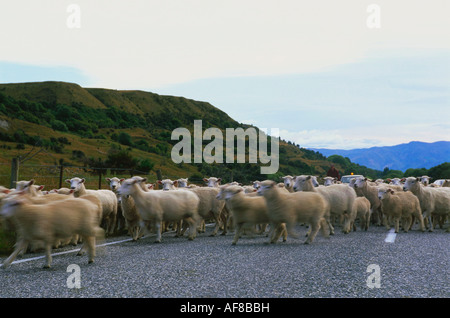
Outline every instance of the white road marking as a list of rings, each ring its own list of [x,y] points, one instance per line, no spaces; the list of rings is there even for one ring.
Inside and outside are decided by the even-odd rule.
[[[395,241],[396,236],[397,234],[395,233],[395,229],[393,228],[391,228],[384,241],[388,243],[394,243]]]
[[[12,262],[11,265],[14,264],[18,264],[20,263],[32,261],[45,258],[45,255],[40,256],[17,260]],[[97,245],[96,246],[96,247],[100,247],[110,245],[117,244],[125,242],[130,241],[133,239],[131,238],[123,240],[110,242]],[[52,258],[54,256],[72,253],[77,252],[80,250],[80,246],[71,250],[61,252],[53,253],[51,254]],[[0,263],[0,267],[4,266]]]

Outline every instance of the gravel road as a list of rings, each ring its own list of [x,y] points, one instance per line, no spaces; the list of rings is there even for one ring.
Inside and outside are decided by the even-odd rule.
[[[52,269],[43,269],[44,259],[28,259],[44,255],[37,253],[23,255],[20,259],[26,261],[12,264],[8,269],[0,268],[0,298],[33,298],[37,297],[56,298],[173,298],[335,298],[387,298],[396,297],[431,298],[450,298],[449,279],[449,251],[450,235],[441,229],[423,233],[416,230],[396,235],[393,242],[385,242],[388,232],[384,227],[372,227],[366,232],[358,231],[345,235],[336,227],[336,234],[328,239],[318,234],[312,245],[303,245],[304,237],[290,238],[285,243],[265,244],[267,238],[259,235],[242,237],[235,247],[231,245],[233,235],[209,237],[212,228],[207,228],[207,233],[199,234],[194,241],[173,237],[173,233],[164,233],[162,244],[154,244],[152,235],[132,243],[127,236],[107,238],[106,242],[123,241],[98,248],[95,263],[87,265],[87,256],[78,256],[74,253],[53,256]],[[80,288],[68,288],[68,278],[73,282],[72,270],[67,271],[70,264],[78,264],[80,271]],[[298,232],[303,235],[307,230],[303,227],[297,227]],[[58,252],[74,248],[53,250]],[[4,261],[6,257],[2,255],[0,262]],[[378,281],[376,268],[380,274]]]

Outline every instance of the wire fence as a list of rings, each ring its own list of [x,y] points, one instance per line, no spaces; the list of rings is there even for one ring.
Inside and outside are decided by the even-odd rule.
[[[109,189],[109,185],[106,179],[114,177],[126,179],[138,175],[147,178],[147,183],[155,183],[161,179],[168,179],[177,180],[179,176],[164,175],[160,170],[155,171],[145,172],[133,169],[124,169],[112,167],[103,168],[75,166],[53,165],[18,164],[13,162],[10,164],[4,163],[0,163],[0,185],[9,188],[14,188],[17,181],[34,179],[36,185],[45,185],[44,190],[58,189],[62,187],[67,187],[70,185],[64,181],[75,177],[84,178],[86,188],[91,189]],[[190,178],[188,182],[200,185],[204,184],[202,178]]]
[[[0,185],[14,189],[16,181],[34,179],[36,185],[44,185],[46,190],[56,189],[68,186],[65,180],[75,177],[85,178],[85,188],[96,189],[108,189],[108,184],[106,178],[110,177],[127,178],[138,175],[148,178],[149,182],[156,182],[157,176],[153,172],[149,173],[133,169],[105,168],[86,167],[76,166],[52,165],[39,165],[25,164],[16,166],[13,164],[0,164]]]

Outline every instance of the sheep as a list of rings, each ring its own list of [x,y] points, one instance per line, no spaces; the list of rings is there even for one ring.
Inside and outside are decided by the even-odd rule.
[[[224,200],[232,213],[234,223],[236,228],[234,238],[231,245],[236,245],[243,230],[245,225],[253,225],[269,223],[269,218],[266,203],[263,197],[258,196],[256,197],[245,195],[242,187],[238,186],[229,186],[221,188],[221,189],[216,198],[219,200]],[[286,241],[287,235],[285,224],[283,222],[273,233],[274,236],[278,236],[283,235],[283,241]],[[283,233],[278,233],[280,231]]]
[[[187,190],[194,193],[198,196],[199,200],[198,215],[204,220],[212,216],[215,221],[215,227],[213,231],[210,236],[216,236],[220,227],[220,222],[222,219],[224,226],[222,234],[223,235],[227,234],[227,229],[229,213],[225,206],[225,202],[220,200],[216,198],[221,188],[217,187],[198,187]]]
[[[294,192],[293,188],[294,182],[295,177],[293,177],[289,175],[282,177],[285,188],[290,192]]]
[[[39,196],[43,195],[43,194],[41,190],[45,187],[42,185],[36,185],[34,184],[35,180],[33,179],[29,180],[31,181],[20,181],[16,182],[16,190],[20,191],[21,190],[25,190],[33,196]]]
[[[334,184],[336,184],[337,178],[333,177],[328,177],[328,176],[323,178],[324,180],[324,184],[322,185],[327,186]]]
[[[379,225],[381,224],[382,212],[382,206],[381,201],[378,196],[378,188],[375,186],[370,184],[367,178],[359,178],[355,180],[355,192],[360,193],[369,200],[370,204],[370,214],[374,216],[376,224]]]
[[[105,178],[109,183],[112,190],[118,197],[118,203],[119,201],[118,210],[120,207],[120,213],[124,220],[125,224],[125,228],[127,228],[129,234],[132,238],[133,241],[136,241],[142,236],[140,224],[141,220],[139,213],[138,213],[135,205],[134,200],[131,196],[127,195],[121,195],[117,194],[117,190],[121,187],[121,183],[126,179],[122,178],[112,177],[114,178]],[[144,191],[148,191],[148,185],[145,184],[146,179],[142,177],[138,176],[134,176],[133,179],[140,180],[139,184]]]
[[[429,224],[429,231],[433,231],[434,225],[432,221],[432,216],[434,216],[438,219],[445,219],[450,213],[450,188],[445,187],[437,188],[422,186],[421,187],[420,178],[408,177],[405,182],[403,188],[404,191],[411,191],[419,200],[423,215],[425,219]]]
[[[257,181],[253,181],[252,184],[253,188],[257,190],[258,189],[261,182],[262,181],[255,180]]]
[[[395,232],[398,233],[399,229],[399,223],[401,217],[403,225],[402,226],[404,231],[407,233],[413,224],[413,217],[418,219],[422,233],[425,229],[419,201],[417,197],[410,192],[396,192],[391,189],[382,188],[378,190],[378,195],[383,205],[383,210],[384,222],[387,229],[389,229],[389,217],[392,217],[395,227]]]
[[[18,238],[13,253],[3,262],[3,267],[7,268],[21,251],[25,249],[30,242],[39,241],[43,241],[45,245],[45,250],[46,262],[43,268],[50,268],[52,260],[51,253],[52,244],[59,239],[64,239],[77,234],[81,235],[88,249],[88,263],[93,263],[95,256],[95,238],[103,236],[104,232],[98,225],[98,206],[86,199],[74,198],[42,204],[34,204],[19,195],[5,199],[0,213],[3,217],[12,219],[18,231]]]
[[[296,222],[302,222],[311,225],[311,230],[305,243],[306,244],[312,243],[319,229],[322,229],[322,234],[326,237],[328,236],[327,225],[325,218],[327,203],[321,194],[313,192],[295,192],[293,193],[282,190],[276,186],[276,182],[270,180],[266,180],[261,183],[257,193],[265,198],[270,222],[276,228],[285,222],[287,231],[290,235],[297,236],[292,230]],[[269,242],[274,243],[278,240],[279,236],[273,236]]]
[[[209,187],[219,187],[222,180],[221,178],[211,177],[209,178],[203,178],[203,180],[207,185]]]
[[[146,192],[137,184],[141,181],[131,178],[124,181],[118,191],[118,195],[129,195],[134,199],[137,210],[142,220],[141,225],[146,222],[156,225],[156,242],[161,243],[161,222],[165,221],[172,222],[177,222],[184,219],[189,225],[189,234],[188,239],[193,240],[196,235],[196,226],[199,218],[198,214],[199,200],[198,196],[194,193],[190,191],[150,191]]]
[[[330,221],[330,216],[335,216],[339,218],[343,215],[345,223],[343,229],[347,228],[350,221],[350,215],[352,215],[354,202],[357,196],[354,189],[344,184],[337,184],[324,187],[313,187],[313,178],[310,176],[297,176],[293,187],[294,191],[302,191],[315,192],[323,196],[328,203],[329,209],[329,214],[327,213],[325,217],[326,218],[332,234],[334,233],[334,229]]]
[[[425,175],[420,177],[420,181],[424,186],[428,186],[430,181],[432,178],[428,176]]]
[[[346,228],[344,229],[344,233],[349,233],[352,229],[356,231],[356,227],[354,223],[355,219],[358,218],[360,222],[360,226],[361,230],[367,231],[369,226],[370,220],[370,203],[368,199],[363,196],[360,196],[355,199],[354,203],[354,207],[352,212],[349,217],[349,221]]]
[[[74,197],[80,197],[87,194],[92,194],[98,196],[102,204],[102,221],[106,224],[104,225],[106,234],[113,234],[116,222],[118,206],[118,201],[115,193],[110,190],[90,190],[86,189],[84,184],[85,180],[84,178],[73,177],[75,178],[69,179],[64,180],[71,185],[71,189],[74,190]]]
[[[178,186],[178,180],[173,181],[170,179],[165,179],[161,180],[158,180],[157,183],[162,186],[162,190],[166,191],[171,190],[176,190]]]
[[[445,179],[442,184],[441,187],[450,187],[450,179]]]

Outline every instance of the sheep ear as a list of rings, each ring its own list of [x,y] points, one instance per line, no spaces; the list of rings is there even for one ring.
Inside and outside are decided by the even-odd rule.
[[[70,179],[66,179],[65,182],[70,184],[70,182],[71,184]]]
[[[207,178],[203,178],[204,183],[205,182],[208,182],[208,179]]]
[[[176,181],[173,181],[173,185],[177,185],[178,184],[178,180],[174,180]]]
[[[34,184],[35,180],[33,179],[31,179],[28,184],[30,186]]]
[[[122,182],[126,179],[122,178],[121,177],[120,182]]]
[[[45,185],[40,185],[42,186],[39,186],[38,190],[40,190],[44,189]]]
[[[105,178],[105,179],[108,183],[112,180],[110,178]]]
[[[158,180],[157,183],[162,185],[162,181],[160,180]]]
[[[306,177],[306,180],[310,180],[311,178],[310,174],[309,176]]]
[[[418,177],[417,176],[416,181],[420,181]]]
[[[82,178],[81,181],[81,183],[84,183],[85,182],[85,178]]]
[[[221,178],[217,178],[219,179],[216,181],[220,183],[222,180]]]
[[[147,180],[147,178],[145,177],[139,182],[146,182]]]
[[[74,189],[70,189],[69,194],[74,193],[75,190]]]

